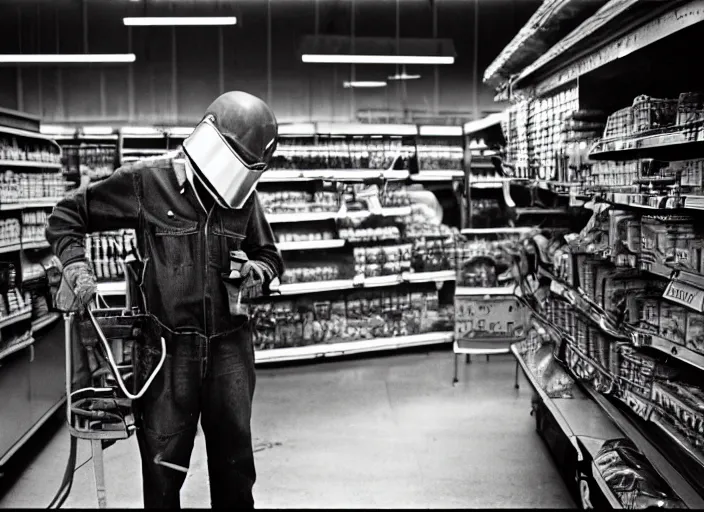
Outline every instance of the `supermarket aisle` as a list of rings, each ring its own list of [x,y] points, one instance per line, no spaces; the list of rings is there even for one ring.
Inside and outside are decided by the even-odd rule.
[[[465,372],[456,388],[451,386],[452,355],[444,350],[259,370],[254,425],[259,478],[254,495],[258,508],[377,508],[574,507],[573,503],[529,415],[529,389],[525,382],[520,391],[513,390],[513,358],[494,356],[489,363],[482,358],[463,368]],[[0,507],[45,507],[59,484],[67,452],[67,432],[62,428],[4,495],[0,497]],[[110,448],[106,453],[109,505],[135,508],[141,506],[138,449],[133,439]],[[208,496],[204,441],[199,435],[182,498],[183,507],[208,506]],[[90,463],[77,471],[73,490],[64,507],[94,507],[96,503]],[[88,459],[90,447],[82,445],[78,463]]]

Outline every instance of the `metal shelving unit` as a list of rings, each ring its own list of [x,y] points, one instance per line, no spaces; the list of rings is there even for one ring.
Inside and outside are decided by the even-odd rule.
[[[0,395],[6,396],[5,406],[0,417],[0,474],[7,462],[61,406],[65,400],[63,341],[63,333],[51,328],[60,315],[53,313],[31,322],[33,312],[30,308],[22,312],[0,320],[0,328],[8,330],[3,332],[4,348],[0,350]],[[0,109],[3,120],[11,126],[0,126],[0,136],[9,135],[20,140],[30,140],[33,145],[40,143],[55,153],[60,160],[61,148],[53,137],[40,132],[40,120],[30,115]],[[39,171],[59,173],[62,163],[29,160],[3,159],[0,163],[0,167],[10,168],[17,172],[32,173]],[[31,240],[3,246],[0,250],[5,261],[19,259],[20,265],[23,261],[23,251],[49,249],[49,244],[44,240]],[[56,196],[22,201],[0,203],[0,211],[11,212],[39,208],[52,208],[62,198]],[[29,338],[7,345],[8,341],[22,331],[29,334]]]
[[[704,355],[687,342],[676,343],[659,334],[639,330],[608,312],[581,288],[591,289],[606,263],[625,280],[631,276],[657,281],[652,296],[698,313],[704,312],[704,277],[661,261],[636,261],[634,270],[620,269],[615,250],[597,254],[583,244],[576,252],[601,263],[577,270],[580,261],[573,251],[564,269],[573,273],[579,286],[565,283],[539,265],[535,276],[542,284],[533,302],[522,296],[521,301],[538,309],[550,300],[549,316],[565,329],[553,325],[537,311],[533,311],[535,329],[559,340],[553,363],[565,368],[575,368],[572,400],[549,398],[517,349],[512,351],[538,396],[537,425],[563,471],[565,480],[582,499],[583,508],[589,508],[589,491],[596,497],[593,508],[628,508],[620,500],[613,482],[601,475],[592,460],[607,441],[625,438],[631,441],[670,488],[673,498],[678,498],[690,509],[704,506],[701,478],[704,473],[704,453],[674,427],[655,403],[631,391],[614,357],[634,351],[657,362],[698,372],[704,370]],[[637,56],[642,55],[655,69],[678,42],[695,37],[695,28],[704,25],[704,0],[684,0],[651,6],[637,0],[606,1],[590,6],[576,2],[544,2],[535,17],[489,67],[484,80],[498,89],[497,99],[512,100],[510,128],[516,129],[513,143],[523,165],[533,166],[555,147],[555,158],[544,165],[560,169],[560,157],[594,164],[595,169],[611,169],[599,161],[631,161],[641,159],[668,161],[704,158],[704,120],[670,126],[674,121],[652,117],[661,100],[655,99],[648,105],[641,96],[633,103],[632,112],[643,116],[637,124],[624,120],[626,136],[602,138],[584,145],[579,153],[553,138],[545,145],[546,126],[564,122],[562,133],[578,133],[591,114],[603,110],[607,116],[639,94],[650,94],[647,89],[659,83],[657,77],[638,89],[638,77],[629,74],[638,67]],[[665,180],[652,179],[652,189],[664,188],[648,194],[646,179],[627,183],[613,179],[613,191],[604,191],[609,181],[597,172],[593,185],[576,164],[573,176],[557,178],[576,182],[535,184],[570,197],[570,206],[584,206],[599,212],[605,207],[634,215],[665,216],[694,216],[704,209],[704,197],[678,190],[664,191]],[[609,433],[580,435],[574,432],[587,422],[587,418],[568,420],[572,410],[590,410],[589,417],[612,424]],[[560,21],[570,9],[592,9],[570,33],[560,29]],[[540,118],[554,103],[564,104],[574,100],[573,90],[579,99],[567,118]],[[604,81],[613,80],[613,94],[621,99],[613,102],[593,90]],[[659,98],[671,98],[694,87],[683,71],[683,90],[658,90]],[[520,215],[562,215],[558,208],[554,211],[522,210]],[[590,385],[593,378],[601,389],[611,390],[605,395]],[[568,137],[574,140],[597,139],[598,135]],[[564,442],[553,440],[555,429],[563,433]],[[618,67],[628,68],[628,75],[620,76]],[[559,242],[569,252],[572,241]],[[678,74],[673,64],[667,74]],[[676,84],[679,76],[673,76],[669,84]],[[654,128],[643,131],[643,122]],[[625,320],[633,322],[633,310]],[[599,229],[607,222],[598,218]]]
[[[0,159],[0,167],[26,167],[31,168],[54,169],[62,169],[62,163],[57,163],[37,161],[8,160],[4,160]]]
[[[260,363],[269,363],[311,359],[336,357],[360,353],[387,350],[393,350],[401,348],[449,343],[453,340],[453,332],[438,332],[398,337],[381,338],[340,343],[314,345],[306,346],[255,351],[255,362]]]

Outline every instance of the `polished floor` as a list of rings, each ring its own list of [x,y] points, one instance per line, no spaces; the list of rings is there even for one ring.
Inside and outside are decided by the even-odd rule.
[[[513,385],[515,363],[510,356],[475,357],[471,364],[460,366],[460,383],[452,386],[452,355],[444,349],[259,369],[253,422],[258,478],[255,494],[257,508],[574,508],[574,504],[529,414],[531,390],[524,380],[519,391]],[[68,450],[68,433],[60,424],[37,438],[41,446],[30,447],[6,474],[0,490],[0,508],[46,507],[60,483]],[[109,507],[141,508],[140,457],[134,437],[105,451]],[[204,440],[199,434],[182,497],[182,507],[209,507]],[[97,506],[91,462],[76,470],[73,491],[63,507],[89,508]],[[78,465],[90,458],[90,445],[80,440]]]

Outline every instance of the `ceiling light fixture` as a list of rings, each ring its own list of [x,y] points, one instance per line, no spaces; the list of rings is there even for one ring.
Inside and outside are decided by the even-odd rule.
[[[321,54],[302,54],[302,62],[309,63],[328,63],[351,64],[416,64],[420,65],[447,64],[454,64],[454,57],[450,56],[415,56],[393,55],[343,55]]]
[[[70,63],[131,63],[136,61],[135,53],[127,54],[0,54],[0,64],[47,64]]]
[[[235,17],[221,17],[126,17],[122,19],[125,26],[212,26],[235,25],[237,21]]]
[[[384,81],[345,81],[342,85],[346,88],[375,88],[384,87],[388,84]]]

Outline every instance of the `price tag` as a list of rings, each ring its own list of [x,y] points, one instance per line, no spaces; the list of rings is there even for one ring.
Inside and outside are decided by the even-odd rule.
[[[663,298],[688,307],[699,312],[704,312],[704,291],[684,283],[676,281],[671,281],[665,290]]]

